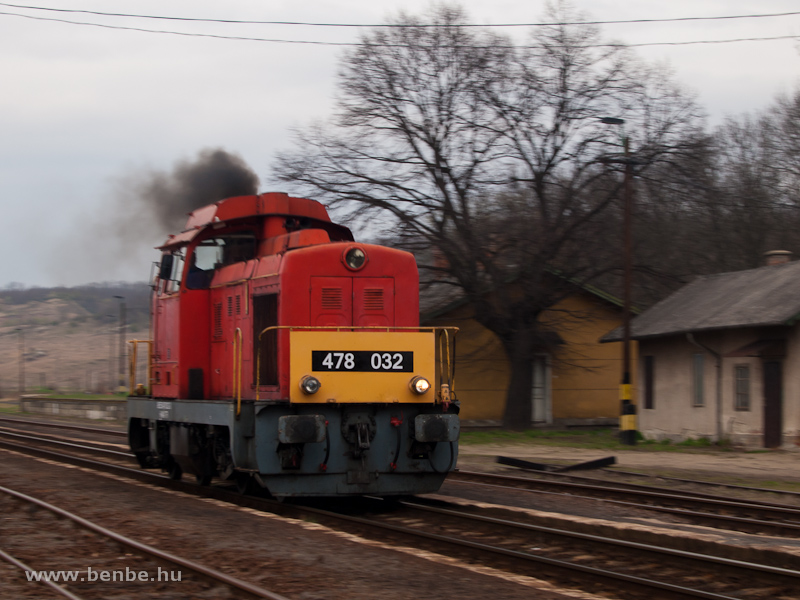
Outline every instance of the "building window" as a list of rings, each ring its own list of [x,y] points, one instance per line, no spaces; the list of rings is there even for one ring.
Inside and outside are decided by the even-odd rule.
[[[698,407],[702,407],[705,405],[704,400],[704,354],[700,353],[693,354],[693,361],[692,365],[693,371],[692,376],[693,388],[692,392],[693,396],[693,406]]]
[[[654,356],[650,355],[651,356],[644,356],[643,374],[644,394],[644,409],[654,409]]]
[[[750,365],[740,365],[735,367],[735,410],[746,411],[750,410]]]

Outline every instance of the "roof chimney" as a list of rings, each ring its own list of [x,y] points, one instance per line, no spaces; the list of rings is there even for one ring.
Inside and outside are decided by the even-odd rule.
[[[773,251],[764,252],[765,266],[771,266],[784,264],[792,261],[792,252],[784,250],[773,250]]]

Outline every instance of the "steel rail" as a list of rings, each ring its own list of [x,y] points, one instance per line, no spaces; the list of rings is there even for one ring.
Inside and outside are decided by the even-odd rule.
[[[542,564],[571,572],[579,572],[600,579],[616,583],[620,581],[653,590],[665,591],[676,595],[681,598],[702,598],[708,600],[739,600],[734,597],[685,587],[599,568],[490,545],[458,538],[399,526],[367,519],[316,509],[310,509],[315,514],[322,516],[332,516],[338,519],[371,527],[375,527],[407,536],[413,536],[433,541],[499,556],[521,560],[527,563]]]
[[[0,422],[19,424],[23,424],[40,427],[45,427],[57,429],[65,429],[112,436],[117,437],[127,437],[127,433],[123,431],[98,428],[65,423],[56,423],[18,418],[0,417]]]
[[[770,513],[779,518],[794,518],[796,523],[800,524],[800,508],[788,505],[777,504],[758,501],[736,501],[724,499],[716,496],[692,493],[679,494],[672,491],[659,491],[652,488],[642,489],[631,489],[623,487],[605,487],[597,483],[589,484],[570,482],[559,482],[540,479],[522,478],[504,475],[481,473],[466,471],[456,471],[448,477],[453,480],[489,480],[525,486],[521,489],[529,489],[535,486],[548,486],[572,491],[579,490],[608,497],[630,496],[634,495],[649,499],[688,504],[704,505],[723,509],[754,510]],[[596,500],[598,496],[586,496]],[[653,505],[643,504],[647,508]]]
[[[800,498],[800,492],[788,490],[748,486],[718,482],[682,478],[658,475],[657,478],[669,481],[707,486],[720,487],[746,491],[784,495],[791,497]],[[608,473],[646,478],[654,477],[653,475],[619,470],[610,471],[604,470]],[[633,486],[638,484],[629,484]]]
[[[704,562],[739,569],[747,569],[754,571],[793,578],[800,582],[800,571],[788,569],[722,557],[630,541],[532,524],[513,521],[456,510],[436,507],[420,502],[404,500],[400,504],[420,511],[454,517],[465,520],[504,526],[515,529],[547,534],[615,546],[662,555]]]
[[[59,461],[113,473],[171,489],[176,489],[195,495],[217,499],[233,504],[267,511],[282,516],[289,516],[302,519],[312,515],[318,518],[348,523],[358,526],[394,532],[401,535],[425,539],[441,544],[485,552],[493,555],[525,561],[526,564],[536,563],[570,572],[579,572],[607,582],[624,582],[652,590],[660,590],[681,597],[702,598],[708,600],[735,600],[733,597],[679,586],[668,583],[569,562],[528,553],[413,529],[316,508],[295,506],[271,500],[245,496],[217,487],[210,487],[174,481],[164,476],[140,470],[69,455],[62,455],[43,449],[20,445],[0,440],[0,446]]]
[[[777,530],[781,532],[794,532],[800,535],[800,523],[795,523],[783,521],[770,521],[736,516],[694,511],[681,508],[643,504],[620,500],[608,499],[602,499],[606,502],[665,513],[688,518],[699,519],[761,529]],[[69,448],[94,453],[98,453],[128,460],[135,460],[134,454],[100,448],[92,446],[87,446],[46,438],[8,432],[0,430],[0,436],[5,435],[20,439]],[[515,478],[503,475],[483,474],[460,471],[461,476],[509,480],[527,485],[535,484],[541,480],[523,478]],[[521,488],[532,493],[560,493],[527,489]],[[494,484],[478,483],[478,485],[497,486]],[[624,492],[624,488],[613,488]],[[584,496],[588,498],[597,499],[591,496]],[[581,497],[574,494],[570,494],[574,497]]]
[[[0,440],[0,447],[10,447],[36,455],[55,460],[122,475],[170,489],[178,489],[194,495],[213,498],[237,505],[250,507],[280,515],[303,519],[310,516],[331,521],[348,523],[352,525],[393,532],[407,537],[420,538],[447,545],[523,561],[527,564],[542,564],[569,572],[578,572],[614,584],[621,581],[633,585],[642,586],[652,591],[656,589],[668,592],[682,598],[701,598],[707,600],[737,600],[732,597],[684,587],[630,575],[508,549],[423,531],[415,530],[377,521],[316,508],[295,506],[271,500],[244,496],[215,487],[207,487],[171,480],[167,477],[140,470],[68,455],[62,455],[43,449],[16,445]]]
[[[116,437],[127,438],[127,433],[123,431],[71,424],[40,421],[22,418],[0,417],[0,422],[19,424],[60,429],[65,429],[111,436]],[[783,495],[800,498],[800,492],[786,490],[745,486],[708,481],[681,478],[657,475],[659,479],[670,481],[714,487],[721,487],[747,491],[751,491]],[[562,478],[588,482],[603,482],[597,479],[573,474],[550,472],[536,472],[535,475],[540,476]],[[608,481],[608,484],[617,486],[648,490],[657,490],[661,488],[624,482]],[[652,475],[628,471],[603,469],[608,473],[643,478],[652,478]],[[682,494],[704,497],[715,497],[712,495],[682,490]],[[788,506],[775,503],[770,503],[754,500],[749,500],[750,503],[762,503],[769,506]],[[470,471],[461,471],[468,474]]]
[[[0,486],[0,492],[47,510],[61,517],[69,520],[103,537],[108,538],[133,550],[140,554],[176,565],[191,571],[203,577],[218,581],[258,598],[264,598],[270,600],[288,600],[287,598],[260,587],[231,576],[215,569],[185,558],[163,551],[108,529],[63,509],[41,500],[15,490]]]
[[[713,513],[701,512],[680,508],[669,507],[596,497],[597,496],[582,496],[578,494],[553,491],[539,490],[522,487],[502,485],[494,483],[486,483],[475,481],[468,481],[474,485],[509,490],[513,490],[537,494],[567,495],[571,498],[578,498],[599,501],[617,505],[664,513],[697,520],[698,519],[722,523],[735,524],[765,530],[791,531],[800,533],[800,524],[780,521],[771,521]]]
[[[568,473],[541,471],[526,471],[535,477],[529,478],[518,478],[522,480],[535,481],[546,481],[550,478],[569,480],[589,485],[601,484],[623,490],[627,489],[654,492],[662,491],[666,493],[683,495],[689,497],[693,497],[713,499],[722,499],[719,495],[689,490],[678,490],[657,486],[644,485],[633,483],[594,478]],[[719,486],[753,491],[768,492],[798,496],[800,493],[781,490],[773,490],[762,488],[751,488],[729,484],[717,484],[709,482],[686,480],[675,478],[658,476],[660,479]],[[740,500],[747,503],[800,510],[797,506],[759,500],[749,500]],[[630,472],[605,470],[610,473],[617,474],[648,476]]]
[[[40,580],[36,580],[37,583],[41,583],[48,587],[59,594],[71,600],[83,600],[83,599],[55,583],[48,580]],[[0,549],[0,558],[27,572],[35,572],[35,570],[4,551]]]
[[[0,428],[0,436],[6,436],[34,442],[49,444],[84,451],[88,451],[116,457],[135,460],[135,456],[129,452],[122,452],[95,446],[88,446],[51,438],[46,438],[7,431]]]

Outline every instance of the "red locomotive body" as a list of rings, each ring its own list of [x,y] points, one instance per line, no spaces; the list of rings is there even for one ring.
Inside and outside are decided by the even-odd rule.
[[[277,495],[330,495],[354,493],[400,494],[436,489],[455,461],[458,433],[457,402],[451,402],[449,384],[450,364],[439,369],[445,374],[436,388],[435,347],[438,335],[450,344],[450,332],[418,330],[418,272],[411,254],[377,245],[355,243],[349,229],[332,223],[324,207],[315,201],[271,193],[230,198],[192,212],[185,231],[164,243],[152,301],[151,396],[129,399],[130,442],[142,466],[161,466],[177,477],[184,471],[195,473],[202,482],[215,475],[249,484],[254,480]]]

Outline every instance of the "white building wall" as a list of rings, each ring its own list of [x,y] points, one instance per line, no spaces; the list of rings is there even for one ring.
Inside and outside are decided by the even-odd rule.
[[[783,419],[784,445],[790,444],[795,446],[800,445],[800,326],[795,326],[791,330],[787,340],[786,358],[783,362]]]
[[[712,437],[714,430],[713,398],[714,388],[710,380],[714,377],[714,360],[705,359],[704,380],[705,407],[694,407],[692,391],[692,356],[698,349],[682,336],[639,341],[639,361],[638,428],[647,439],[671,439],[676,441],[691,438]],[[644,389],[644,356],[653,355],[653,409],[646,409]]]
[[[718,408],[717,377],[717,357],[690,342],[685,335],[639,341],[638,429],[646,438],[681,441],[687,439],[708,438],[712,440],[727,439],[734,443],[755,447],[762,447],[764,430],[762,359],[757,357],[726,357],[724,356],[762,338],[760,331],[751,330],[731,330],[695,334],[694,340],[721,356],[721,413]],[[791,357],[800,357],[800,332],[794,327],[787,342],[787,356],[783,361],[783,444],[793,444],[800,439],[800,365]],[[736,368],[739,364],[750,367],[750,410],[736,410],[735,379]],[[704,406],[694,406],[693,381],[693,354],[704,353]],[[649,355],[654,356],[653,409],[645,408],[644,369],[645,357]]]

